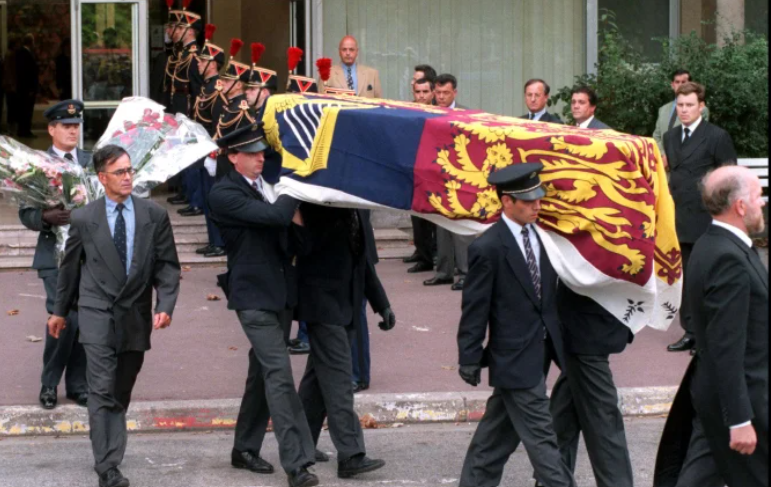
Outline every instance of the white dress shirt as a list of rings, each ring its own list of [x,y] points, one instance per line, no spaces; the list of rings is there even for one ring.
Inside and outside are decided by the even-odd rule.
[[[54,146],[52,146],[53,151],[61,158],[65,158],[65,154],[69,153],[64,151],[63,151]],[[69,152],[70,153],[72,157],[74,162],[79,164],[77,156],[77,150],[76,148]]]
[[[258,191],[263,197],[266,201],[272,204],[276,201],[277,197],[274,190],[273,185],[270,184],[264,181],[261,175],[255,180],[253,180],[245,176],[242,177],[246,180],[250,187],[254,187],[254,183],[256,182],[257,184]]]
[[[687,127],[690,131],[689,137],[691,137],[702,120],[702,119],[701,115],[697,120]],[[681,132],[681,142],[685,140],[685,126],[683,126],[683,130]]]
[[[541,118],[546,112],[546,107],[535,113],[529,112],[530,116],[531,114],[532,116],[531,120],[535,121],[539,121]]]
[[[502,213],[501,215],[503,220],[511,231],[519,247],[526,262],[527,262],[527,254],[525,249],[522,231],[523,226],[507,217]],[[538,269],[540,275],[540,243],[536,234],[536,231],[533,224],[527,224],[529,240],[532,248]]]
[[[583,128],[588,128],[588,126],[594,118],[594,116],[593,115],[588,118],[588,119],[581,123],[577,125],[578,127]]]

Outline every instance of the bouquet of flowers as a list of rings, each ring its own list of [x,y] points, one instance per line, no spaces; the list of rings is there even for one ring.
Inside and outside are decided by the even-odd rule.
[[[93,199],[95,195],[89,190],[92,186],[87,175],[82,167],[76,163],[28,147],[10,138],[0,136],[0,191],[10,195],[18,201],[20,205],[44,209],[60,206],[70,210],[84,205]],[[57,249],[61,256],[70,225],[66,225],[53,228],[57,238]]]
[[[118,107],[109,124],[105,133],[96,144],[95,150],[111,143],[120,146],[129,153],[135,171],[133,192],[136,196],[147,197],[152,189],[217,149],[216,145],[203,127],[182,114],[165,114],[163,106],[143,97],[131,97],[124,99]]]

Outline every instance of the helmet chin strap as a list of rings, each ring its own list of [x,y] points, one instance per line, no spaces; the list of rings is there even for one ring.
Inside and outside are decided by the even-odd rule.
[[[175,47],[181,52],[184,47],[184,39],[186,34],[190,28],[190,26],[189,25],[185,26],[185,27],[181,37],[179,41],[175,43]]]
[[[256,106],[260,99],[261,94],[266,88],[264,87],[260,87],[256,98],[254,103],[249,106],[252,108],[257,108]]]

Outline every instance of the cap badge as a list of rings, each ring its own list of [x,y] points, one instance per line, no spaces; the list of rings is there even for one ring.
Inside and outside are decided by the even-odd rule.
[[[69,104],[67,109],[67,113],[71,115],[75,115],[77,111],[74,105],[75,104]]]

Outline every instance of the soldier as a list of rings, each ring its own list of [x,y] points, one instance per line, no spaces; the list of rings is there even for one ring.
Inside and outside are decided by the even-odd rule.
[[[172,112],[171,107],[171,90],[178,57],[177,50],[178,44],[175,42],[174,37],[179,21],[178,10],[173,9],[174,0],[166,0],[168,10],[168,20],[165,26],[165,32],[169,39],[169,46],[163,75],[161,101],[167,112]],[[167,198],[168,202],[175,205],[187,205],[189,202],[185,194],[184,182],[180,173],[169,179],[168,183],[171,190],[177,193]]]
[[[53,409],[57,403],[57,387],[63,374],[65,374],[66,396],[82,406],[87,406],[88,393],[86,379],[86,358],[83,346],[79,343],[78,312],[74,310],[67,315],[66,326],[59,338],[55,338],[46,333],[46,338],[43,359],[42,384],[39,400],[44,409]],[[19,219],[28,229],[40,232],[32,267],[38,271],[38,277],[43,280],[46,296],[46,311],[53,314],[58,274],[55,245],[57,240],[52,227],[69,224],[70,211],[59,207],[45,210],[23,207],[19,209]],[[44,116],[49,120],[48,130],[52,140],[52,145],[47,152],[52,155],[61,157],[87,167],[91,162],[91,154],[77,148],[82,122],[83,103],[78,100],[65,100],[51,107],[44,112]]]
[[[252,66],[249,79],[245,84],[245,93],[249,104],[255,111],[260,112],[264,107],[264,105],[268,97],[277,91],[277,72],[257,66],[257,65],[266,47],[260,43],[252,43],[251,47],[252,55]]]
[[[198,66],[199,72],[204,80],[204,84],[194,106],[194,120],[202,124],[213,137],[216,131],[216,121],[223,108],[227,103],[227,99],[223,93],[223,86],[219,76],[219,71],[225,63],[225,57],[224,50],[210,41],[216,29],[213,24],[206,24],[205,29],[205,43],[198,57]],[[196,249],[196,253],[208,257],[212,257],[224,255],[224,244],[218,229],[211,220],[210,213],[206,200],[214,182],[214,177],[208,173],[202,163],[197,163],[198,170],[197,174],[200,180],[202,196],[204,200],[203,209],[207,228],[208,242],[206,246]]]

